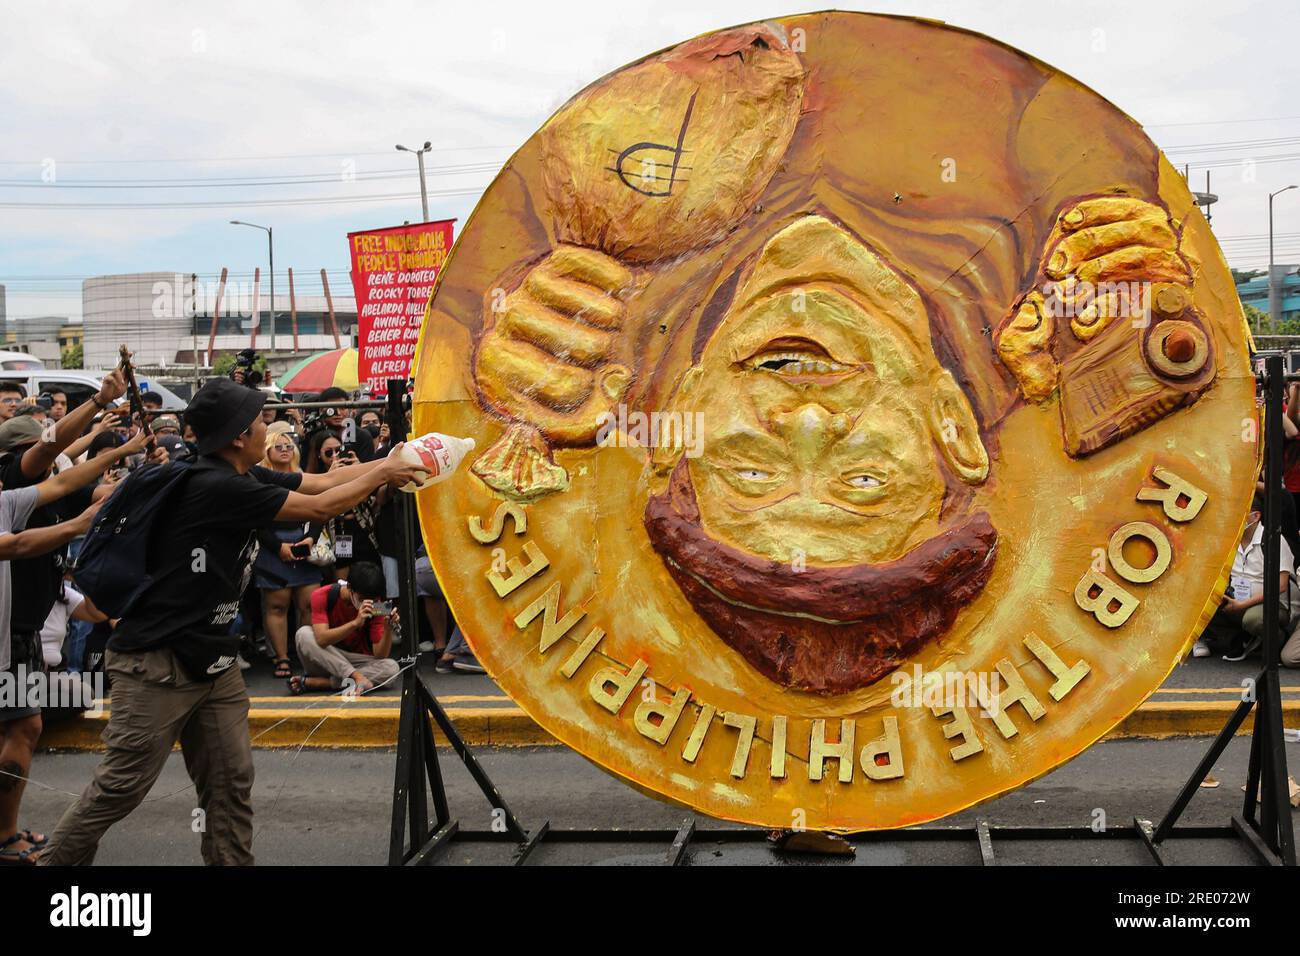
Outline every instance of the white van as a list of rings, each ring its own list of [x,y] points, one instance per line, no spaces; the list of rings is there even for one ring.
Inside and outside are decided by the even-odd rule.
[[[45,369],[42,362],[22,353],[0,351],[0,382],[15,383],[22,387],[26,396],[40,395],[45,392],[61,391],[67,395],[69,408],[75,407],[97,392],[106,371],[75,369]],[[137,374],[137,384],[142,392],[153,391],[163,399],[163,411],[183,411],[187,403],[168,389]],[[23,360],[37,367],[22,366]]]

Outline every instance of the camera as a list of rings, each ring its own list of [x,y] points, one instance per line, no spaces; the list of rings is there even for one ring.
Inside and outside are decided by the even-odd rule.
[[[259,358],[254,349],[246,348],[237,352],[235,364],[230,374],[233,380],[236,371],[243,371],[243,385],[252,388],[257,388],[263,383],[263,373],[252,368]]]
[[[35,400],[37,405],[48,412],[53,407],[54,401],[53,396],[48,392],[42,392]]]
[[[302,442],[304,449],[314,433],[326,426],[326,417],[322,409],[312,409],[303,416],[301,427]]]

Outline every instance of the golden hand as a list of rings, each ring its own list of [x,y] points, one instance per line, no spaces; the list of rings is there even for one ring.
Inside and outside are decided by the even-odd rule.
[[[1090,342],[1119,315],[1145,326],[1149,320],[1147,310],[1168,290],[1181,291],[1178,301],[1190,299],[1192,273],[1179,248],[1181,234],[1164,208],[1145,200],[1121,195],[1080,200],[1062,210],[1044,248],[1034,287],[1017,299],[994,336],[999,359],[1014,373],[1027,400],[1040,402],[1050,397],[1058,385],[1058,362],[1052,351],[1058,319],[1069,317],[1071,333],[1078,342]]]
[[[577,246],[560,246],[529,271],[520,285],[491,309],[491,324],[481,340],[475,364],[476,383],[488,403],[506,416],[531,423],[549,440],[562,446],[590,442],[599,428],[602,413],[613,409],[623,396],[632,374],[622,359],[625,306],[619,297],[631,288],[632,275],[626,267],[603,253]]]
[[[1043,258],[1040,276],[1066,308],[1057,312],[1072,315],[1071,329],[1080,341],[1090,341],[1118,315],[1145,321],[1144,309],[1149,307],[1154,285],[1173,284],[1190,293],[1192,282],[1191,270],[1179,250],[1180,234],[1164,208],[1139,198],[1115,196],[1083,200],[1061,212]]]

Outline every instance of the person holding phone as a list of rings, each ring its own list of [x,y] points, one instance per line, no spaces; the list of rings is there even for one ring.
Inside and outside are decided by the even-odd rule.
[[[259,533],[260,548],[254,565],[255,583],[261,593],[263,602],[263,625],[272,649],[276,679],[288,679],[293,673],[288,653],[288,612],[291,604],[296,608],[298,627],[311,620],[310,601],[312,592],[321,585],[321,571],[306,560],[321,532],[321,523],[279,522]],[[283,474],[300,474],[300,455],[287,423],[273,423],[268,429],[262,467]]]
[[[322,429],[312,433],[308,439],[304,453],[303,471],[308,474],[323,474],[330,471],[334,466],[343,444],[336,435],[327,429]]]
[[[305,674],[289,679],[290,693],[345,689],[354,694],[363,694],[387,683],[397,676],[400,666],[389,657],[397,612],[386,598],[383,572],[373,563],[357,562],[352,567],[348,578],[316,590],[311,597],[311,625],[298,628],[295,641]]]

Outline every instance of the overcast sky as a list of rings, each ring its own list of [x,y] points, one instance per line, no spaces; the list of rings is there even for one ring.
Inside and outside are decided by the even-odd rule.
[[[292,265],[302,293],[319,291],[319,269],[327,268],[334,293],[348,297],[346,232],[420,218],[415,159],[392,148],[432,140],[428,178],[431,217],[466,217],[497,168],[567,97],[600,75],[659,48],[712,29],[803,9],[789,0],[499,3],[455,2],[210,2],[5,4],[0,39],[0,282],[7,286],[9,316],[80,315],[82,277],[108,273],[179,270],[214,275],[224,266],[241,275],[266,262],[265,236],[226,222],[239,218],[275,227],[277,275]],[[1213,164],[1214,227],[1233,266],[1256,268],[1267,261],[1267,193],[1300,180],[1300,8],[1293,2],[1179,0],[1175,2],[935,2],[912,0],[860,8],[938,19],[996,37],[1078,78],[1136,118],[1179,167],[1191,161],[1193,188],[1203,188],[1206,164]],[[1275,200],[1278,260],[1300,262],[1300,189]]]

